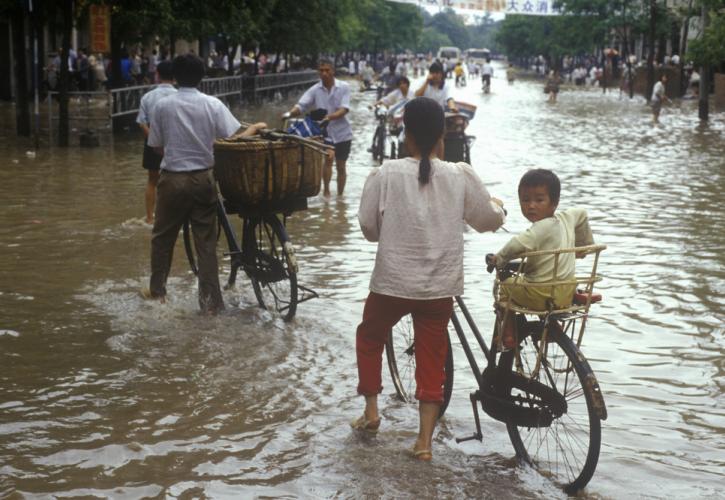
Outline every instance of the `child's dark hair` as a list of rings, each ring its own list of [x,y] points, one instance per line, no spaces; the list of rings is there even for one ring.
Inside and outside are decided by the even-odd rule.
[[[421,155],[419,166],[419,181],[422,186],[429,182],[431,170],[430,155],[443,134],[444,128],[444,113],[440,105],[432,99],[425,97],[417,97],[406,104],[404,111],[404,122],[406,134],[413,139]]]
[[[162,61],[157,64],[156,70],[161,80],[169,81],[174,78],[173,73],[173,67],[171,61]]]
[[[400,86],[401,83],[405,83],[406,85],[410,86],[410,80],[405,76],[401,76],[398,80],[396,86]]]
[[[173,71],[173,75],[177,83],[181,87],[197,87],[205,73],[205,69],[203,61],[197,56],[191,53],[175,56],[172,65]]]
[[[519,183],[518,190],[519,196],[524,187],[546,186],[549,194],[550,201],[553,203],[558,203],[560,198],[561,185],[559,179],[554,172],[546,169],[533,169],[526,172],[522,177]]]

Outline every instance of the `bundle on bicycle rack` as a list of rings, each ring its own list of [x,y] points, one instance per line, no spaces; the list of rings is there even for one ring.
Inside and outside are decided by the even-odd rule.
[[[214,171],[221,193],[225,200],[235,204],[246,205],[281,202],[289,199],[316,196],[320,189],[322,168],[327,154],[326,146],[311,140],[283,133],[264,131],[260,136],[235,138],[216,141],[214,145],[215,164]]]

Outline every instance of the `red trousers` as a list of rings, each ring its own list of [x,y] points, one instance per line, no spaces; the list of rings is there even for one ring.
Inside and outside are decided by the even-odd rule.
[[[357,328],[356,341],[356,350],[359,376],[358,393],[366,396],[379,394],[382,390],[382,358],[384,347],[393,326],[405,315],[411,314],[413,319],[416,369],[415,375],[417,388],[415,397],[421,401],[443,403],[444,366],[447,353],[447,325],[453,312],[453,303],[452,298],[425,300],[404,299],[370,292],[365,304],[362,322]]]

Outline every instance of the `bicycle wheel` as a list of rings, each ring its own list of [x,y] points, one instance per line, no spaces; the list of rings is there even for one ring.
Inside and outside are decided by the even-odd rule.
[[[373,139],[372,149],[373,159],[381,163],[382,163],[384,159],[385,141],[385,130],[383,125],[379,125],[376,129],[374,134]]]
[[[390,157],[391,159],[395,159],[398,157],[396,144],[393,140],[393,142],[391,142],[391,148]]]
[[[198,269],[192,245],[191,237],[191,233],[189,221],[185,221],[183,225],[183,241],[185,250],[190,267],[193,274],[198,275]]]
[[[528,336],[521,343],[519,352],[520,362],[516,362],[514,351],[502,353],[499,362],[500,373],[513,373],[509,380],[535,380],[539,389],[527,392],[525,383],[511,382],[504,391],[521,407],[535,410],[538,419],[536,425],[529,427],[508,422],[507,429],[517,456],[562,486],[567,493],[571,494],[585,487],[593,475],[598,461],[601,441],[601,423],[595,407],[595,398],[601,398],[596,380],[589,364],[568,336],[558,329],[551,329],[546,347],[546,356],[542,361],[537,374],[531,374],[536,367],[536,359],[542,344],[539,333]],[[541,396],[551,389],[556,397]]]
[[[297,267],[293,249],[282,223],[276,215],[272,215],[245,221],[245,245],[244,268],[251,280],[257,300],[261,308],[275,310],[282,314],[285,321],[290,321],[295,316],[298,298],[297,277],[296,278]]]
[[[385,351],[391,378],[397,394],[401,400],[407,403],[415,402],[415,391],[416,387],[415,374],[416,367],[413,323],[411,315],[406,315],[394,326],[386,342]],[[450,401],[453,385],[453,363],[450,337],[447,332],[447,342],[448,346],[445,364],[444,400],[439,413],[439,417],[443,416]]]

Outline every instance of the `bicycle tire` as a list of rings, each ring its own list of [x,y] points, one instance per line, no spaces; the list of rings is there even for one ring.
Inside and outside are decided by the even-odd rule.
[[[544,427],[523,427],[507,421],[507,430],[517,456],[560,484],[566,493],[573,494],[585,487],[593,476],[599,457],[601,442],[601,420],[595,408],[595,378],[589,364],[571,339],[560,330],[552,328],[548,333],[549,339],[546,348],[546,363],[542,362],[540,372],[545,375],[538,379],[562,396],[566,402],[564,410],[560,416],[547,412],[541,412],[552,423]],[[524,374],[531,376],[526,372],[535,368],[536,355],[541,343],[538,334],[525,338],[518,349]],[[500,373],[514,372],[514,350],[500,354],[499,363]],[[521,406],[532,408],[531,400],[537,398],[521,389],[513,389],[509,386],[503,390],[507,396],[521,396],[530,400],[528,404],[521,402]]]
[[[184,246],[187,258],[190,265],[191,270],[194,275],[198,275],[198,268],[193,250],[191,239],[191,235],[189,222],[185,221],[182,228],[183,240]]]
[[[396,144],[395,142],[391,142],[391,146],[390,159],[397,159],[398,155],[397,154],[397,149]]]
[[[392,329],[385,346],[385,351],[390,375],[398,397],[405,403],[415,403],[415,390],[416,386],[415,375],[416,364],[415,360],[413,323],[412,316],[408,314],[399,320]],[[452,394],[454,374],[453,361],[450,339],[450,335],[446,332],[447,343],[448,347],[445,363],[445,378],[443,392],[444,399],[439,411],[439,418],[443,416],[449,404]]]
[[[375,131],[373,139],[373,144],[372,149],[373,159],[381,163],[382,163],[384,159],[385,137],[385,129],[384,125],[378,125]]]
[[[270,215],[249,220],[245,223],[244,238],[249,246],[245,246],[244,268],[252,283],[253,289],[259,305],[263,309],[273,309],[280,313],[285,321],[290,321],[295,317],[298,300],[298,294],[295,257],[289,239],[282,223],[276,215]]]

